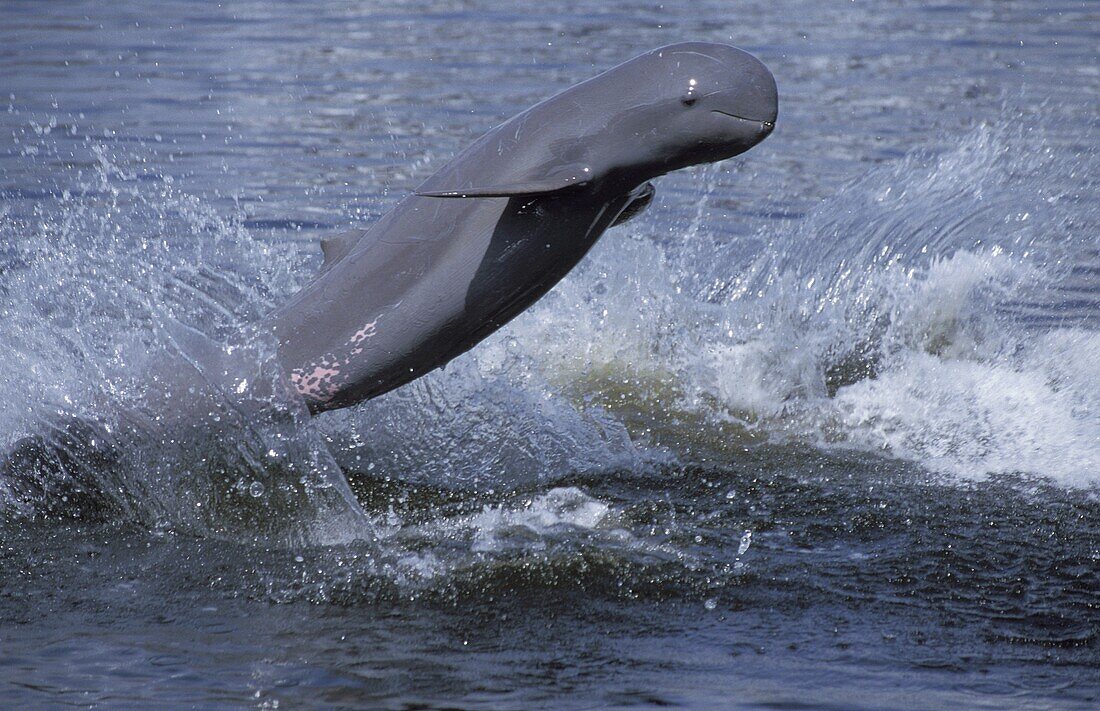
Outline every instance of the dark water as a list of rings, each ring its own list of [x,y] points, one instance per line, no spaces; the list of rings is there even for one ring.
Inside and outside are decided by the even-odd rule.
[[[0,3],[0,446],[38,436],[0,482],[0,691],[6,706],[513,708],[554,707],[1094,708],[1100,695],[1100,229],[1096,168],[1100,120],[1100,11],[1094,3],[575,3],[570,6],[432,1],[419,3]],[[292,402],[244,403],[245,383],[277,376],[263,343],[227,354],[219,344],[303,283],[319,262],[318,237],[377,216],[475,135],[548,94],[654,46],[692,38],[731,42],[759,55],[780,83],[780,119],[773,137],[740,159],[663,178],[646,215],[608,233],[580,268],[527,314],[443,371],[358,408],[309,421]],[[209,421],[186,428],[144,401],[146,374],[158,364],[194,369]]]

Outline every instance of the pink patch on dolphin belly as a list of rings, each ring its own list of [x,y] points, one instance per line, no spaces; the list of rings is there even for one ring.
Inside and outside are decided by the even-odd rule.
[[[373,321],[366,324],[353,335],[349,342],[349,345],[358,345],[368,338],[370,338],[376,335],[376,325],[378,321],[377,318]]]
[[[298,368],[291,372],[290,378],[292,383],[301,396],[321,402],[328,402],[336,393],[336,384],[334,380],[340,373],[339,368],[329,368],[324,365],[315,366],[309,373]]]
[[[376,326],[378,319],[375,320],[365,325],[353,334],[347,345],[352,346],[348,356],[344,361],[344,365],[350,365],[352,358],[363,353],[365,349],[362,344],[366,340],[376,335]]]
[[[299,394],[305,398],[322,403],[327,402],[335,397],[342,382],[336,382],[341,374],[341,366],[350,366],[353,357],[364,352],[363,342],[376,335],[376,326],[379,319],[377,318],[356,331],[345,344],[349,350],[347,356],[341,359],[329,353],[321,363],[293,370],[290,374],[291,383]]]

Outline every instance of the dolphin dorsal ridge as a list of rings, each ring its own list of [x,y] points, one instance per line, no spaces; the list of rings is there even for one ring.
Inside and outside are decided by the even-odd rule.
[[[363,229],[355,229],[320,239],[320,244],[323,255],[323,263],[321,267],[321,272],[330,268],[350,252],[365,232]]]

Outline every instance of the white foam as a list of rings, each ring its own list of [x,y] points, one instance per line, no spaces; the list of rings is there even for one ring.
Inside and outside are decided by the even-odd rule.
[[[510,499],[497,504],[488,504],[476,513],[437,518],[425,524],[398,527],[390,532],[390,544],[419,550],[425,542],[437,549],[446,548],[448,561],[474,554],[471,563],[486,555],[495,556],[515,553],[544,551],[558,543],[590,539],[602,548],[624,547],[631,550],[643,549],[651,553],[659,549],[636,538],[624,528],[618,513],[610,504],[593,497],[576,487],[558,487],[525,499]],[[417,552],[402,558],[405,571],[427,578],[446,572],[436,555],[425,557]]]
[[[1100,481],[1100,422],[1096,410],[1082,404],[1082,386],[1092,387],[1079,381],[1059,387],[1042,362],[1052,355],[1045,351],[1038,359],[1033,356],[1019,366],[941,358],[927,353],[907,353],[886,374],[840,389],[835,402],[837,421],[848,443],[882,451],[917,462],[934,470],[966,477],[979,477],[994,473],[1025,473],[1046,476],[1066,485],[1087,485]],[[1100,337],[1089,333],[1082,346],[1095,351],[1100,343]]]
[[[509,510],[502,506],[488,506],[467,521],[473,532],[472,550],[476,552],[488,552],[500,550],[518,538],[525,547],[532,547],[531,538],[539,539],[535,548],[544,547],[546,537],[565,528],[592,530],[615,523],[610,506],[587,495],[576,487],[554,488],[533,499],[521,508]]]

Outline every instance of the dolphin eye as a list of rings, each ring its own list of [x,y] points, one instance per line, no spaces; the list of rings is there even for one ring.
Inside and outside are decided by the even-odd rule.
[[[693,105],[697,102],[698,98],[696,95],[688,94],[681,97],[681,103],[685,106],[689,107]]]

